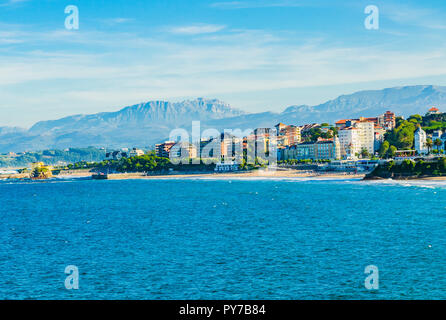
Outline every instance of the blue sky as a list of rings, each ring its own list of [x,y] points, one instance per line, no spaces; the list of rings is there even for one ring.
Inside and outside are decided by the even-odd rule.
[[[0,0],[0,126],[29,126],[40,120],[53,119],[72,114],[114,111],[125,106],[156,99],[175,101],[197,97],[218,98],[249,112],[273,111],[280,112],[288,106],[298,104],[317,104],[341,95],[360,90],[418,84],[446,85],[446,3],[442,1],[408,1],[264,0],[215,1],[153,0],[147,1],[101,0]],[[364,8],[374,4],[380,9],[380,25],[378,30],[367,30],[364,26]],[[80,30],[66,30],[64,8],[75,4],[79,9]]]

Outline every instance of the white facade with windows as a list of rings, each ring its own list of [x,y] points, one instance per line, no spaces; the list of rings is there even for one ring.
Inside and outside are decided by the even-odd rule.
[[[373,155],[374,153],[375,147],[374,149],[375,143],[375,136],[374,123],[372,122],[359,122],[355,124],[355,126],[359,130],[359,134],[360,152],[364,149],[366,149],[369,154]]]
[[[339,140],[341,152],[341,158],[346,159],[350,159],[355,158],[355,155],[361,151],[360,147],[360,143],[359,130],[354,127],[349,127],[339,130]]]
[[[361,153],[364,148],[369,154],[373,155],[375,150],[375,135],[374,122],[362,121],[360,122],[354,122],[351,126],[345,127],[339,131],[339,139],[341,147],[341,157],[345,159],[352,159],[356,158],[356,155]]]
[[[416,150],[418,154],[426,154],[428,153],[428,149],[426,144],[427,136],[426,132],[420,127],[415,131],[414,137],[415,135],[415,150]]]

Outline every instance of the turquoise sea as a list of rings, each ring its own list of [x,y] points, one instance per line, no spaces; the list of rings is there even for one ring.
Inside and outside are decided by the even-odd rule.
[[[288,179],[230,180],[204,179],[99,181],[68,179],[48,182],[22,182],[0,181],[0,299],[446,299],[446,182],[365,182],[350,180],[302,180]],[[364,268],[372,264],[379,268],[379,290],[366,290]],[[65,290],[65,268],[70,264],[79,268],[79,290]]]

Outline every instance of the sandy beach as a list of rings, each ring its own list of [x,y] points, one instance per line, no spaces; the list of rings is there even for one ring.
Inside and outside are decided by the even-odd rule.
[[[232,178],[237,179],[244,178],[242,179],[277,178],[294,178],[331,179],[362,179],[365,174],[354,174],[332,173],[319,173],[295,170],[279,171],[273,171],[253,170],[255,171],[243,172],[219,173],[182,173],[174,172],[170,174],[158,175],[151,175],[147,176],[141,173],[135,173],[113,174],[108,175],[109,180],[140,179],[183,179],[187,178],[214,179],[230,179]]]
[[[145,179],[254,179],[276,179],[280,178],[287,179],[306,179],[317,180],[332,179],[336,180],[351,179],[356,179],[360,180],[364,178],[366,174],[358,174],[339,172],[321,172],[297,170],[290,169],[288,170],[258,170],[238,172],[223,173],[205,172],[196,172],[184,173],[175,171],[167,174],[160,174],[146,175],[143,173],[120,173],[108,175],[108,180],[122,180]],[[69,171],[63,171],[58,175],[53,177],[56,179],[83,178],[91,178],[94,173],[87,170],[71,170]],[[0,175],[0,180],[19,179],[29,179],[29,173]],[[424,177],[408,179],[409,180],[446,181],[446,176],[438,177]],[[396,179],[400,181],[405,179]]]

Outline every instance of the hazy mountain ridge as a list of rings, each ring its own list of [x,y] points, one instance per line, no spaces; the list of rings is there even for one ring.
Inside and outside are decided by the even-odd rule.
[[[106,112],[88,115],[75,115],[55,120],[38,122],[28,130],[17,128],[0,127],[0,152],[49,149],[56,148],[97,146],[112,147],[134,146],[147,147],[166,139],[173,128],[181,127],[190,130],[192,121],[200,119],[202,129],[213,128],[220,130],[227,129],[252,129],[258,127],[270,127],[279,122],[298,125],[317,122],[325,122],[334,123],[337,119],[376,116],[390,109],[399,115],[424,114],[432,105],[446,111],[446,87],[426,85],[389,88],[381,90],[370,90],[357,92],[349,95],[342,95],[337,98],[316,106],[300,105],[290,106],[281,113],[268,112],[258,113],[248,113],[233,108],[228,104],[215,99],[199,99],[173,103],[162,101],[152,101],[127,107],[115,112]]]
[[[83,128],[87,130],[92,128],[97,129],[111,129],[139,125],[146,126],[154,122],[158,125],[166,124],[167,126],[176,125],[180,125],[187,121],[200,120],[219,119],[234,116],[244,115],[244,111],[233,109],[227,104],[218,100],[206,100],[200,98],[196,100],[173,103],[165,101],[152,101],[127,107],[115,112],[106,112],[89,115],[75,115],[56,120],[44,121],[39,122],[30,128],[29,133],[34,134],[60,130],[78,130]]]

